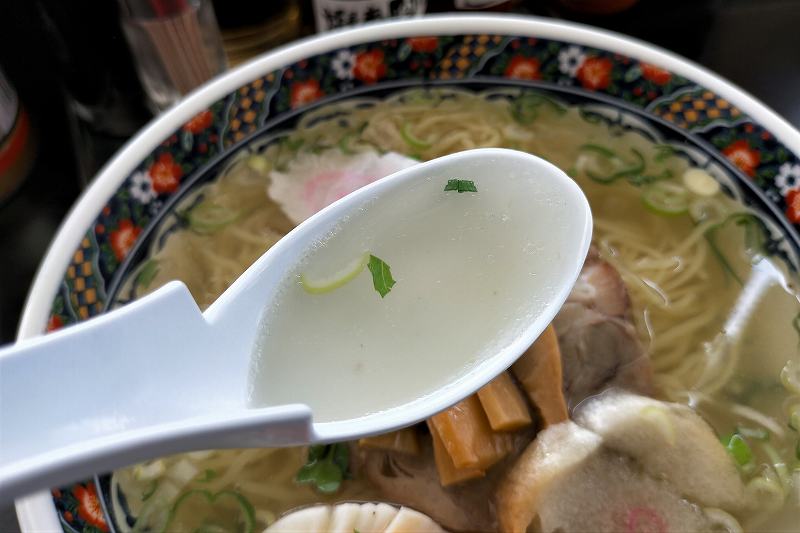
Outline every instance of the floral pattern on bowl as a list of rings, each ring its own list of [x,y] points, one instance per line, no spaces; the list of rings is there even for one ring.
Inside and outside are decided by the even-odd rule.
[[[800,159],[768,130],[716,93],[657,65],[601,49],[561,41],[524,36],[494,35],[452,35],[444,36],[423,36],[377,41],[331,51],[292,63],[254,80],[214,103],[167,137],[138,166],[104,206],[73,256],[52,306],[48,331],[104,312],[110,306],[109,296],[130,265],[130,252],[165,211],[169,211],[183,190],[193,187],[193,177],[224,154],[238,149],[278,120],[339,97],[381,87],[390,88],[412,83],[438,83],[491,81],[592,95],[598,102],[647,115],[649,120],[684,131],[709,152],[724,155],[743,183],[749,183],[786,217],[787,226],[800,224]],[[65,531],[110,531],[110,522],[95,479],[53,491],[53,497]]]

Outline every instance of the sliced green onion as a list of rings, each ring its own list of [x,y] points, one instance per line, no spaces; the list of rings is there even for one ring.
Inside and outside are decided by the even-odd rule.
[[[787,467],[786,462],[775,449],[771,444],[763,444],[762,446],[764,451],[772,465],[784,490],[788,490],[791,486],[791,480],[788,468]]]
[[[159,484],[157,480],[152,480],[146,489],[142,493],[141,500],[145,501],[152,497],[158,488]]]
[[[305,140],[301,138],[292,140],[288,137],[284,137],[281,141],[288,149],[292,151],[296,151],[300,149],[304,144]]]
[[[159,271],[158,262],[156,259],[151,259],[144,263],[136,277],[136,285],[146,289],[148,288]]]
[[[192,208],[186,213],[182,215],[188,224],[189,228],[197,233],[206,235],[215,233],[230,224],[238,220],[242,215],[242,213],[214,203],[204,201]]]
[[[205,483],[210,481],[218,477],[218,473],[212,469],[205,469],[203,476],[197,478],[196,481]]]
[[[262,155],[255,154],[248,158],[247,165],[253,170],[262,174],[265,174],[271,170],[272,166],[270,162],[267,158]]]
[[[542,106],[547,106],[559,115],[563,115],[567,110],[564,106],[553,100],[537,93],[527,93],[512,101],[510,108],[510,112],[514,120],[521,124],[531,124],[539,115],[539,111]]]
[[[689,191],[700,196],[711,197],[719,193],[721,187],[717,181],[707,172],[701,169],[695,168],[689,168],[682,176],[683,182]]]
[[[650,210],[660,215],[673,216],[684,214],[688,211],[688,195],[686,189],[676,184],[659,182],[649,186],[643,191],[642,200],[645,206]]]
[[[185,492],[176,499],[169,512],[163,532],[167,532],[172,530],[171,525],[179,510],[187,500],[194,498],[201,498],[209,504],[213,504],[221,500],[229,500],[234,502],[238,507],[240,512],[239,517],[242,522],[243,529],[243,533],[253,533],[255,530],[255,511],[252,505],[244,496],[237,492],[232,490],[224,490],[213,494],[209,491],[204,489],[194,489]]]
[[[780,380],[784,387],[790,392],[796,394],[800,394],[800,364],[795,360],[789,360],[780,373]]]
[[[716,243],[715,236],[717,230],[732,222],[745,229],[745,244],[748,252],[752,254],[765,252],[765,227],[762,221],[756,216],[751,213],[745,212],[738,212],[729,215],[722,221],[708,227],[705,233],[705,237],[713,253],[717,258],[725,271],[732,276],[739,285],[743,285],[743,281],[733,268]]]
[[[349,147],[349,143],[353,136],[352,132],[342,136],[338,143],[338,147],[342,153],[347,155],[351,155],[355,152]]]
[[[738,425],[735,432],[748,439],[752,439],[762,441],[767,441],[770,439],[770,435],[768,431],[762,428],[752,428]]]
[[[641,152],[634,148],[629,149],[634,157],[634,162],[628,162],[611,150],[603,146],[594,144],[583,144],[579,149],[586,155],[592,156],[588,161],[589,168],[585,168],[587,164],[577,165],[582,167],[588,177],[597,182],[606,184],[611,183],[621,178],[629,178],[641,174],[645,168],[645,161]]]
[[[410,147],[416,150],[424,150],[430,148],[432,145],[432,143],[419,138],[412,134],[410,130],[410,123],[405,122],[402,127],[400,132],[403,139]]]
[[[364,252],[363,254],[352,261],[339,271],[329,276],[325,277],[314,278],[305,273],[300,273],[300,284],[306,292],[313,294],[323,294],[334,290],[346,284],[357,276],[362,272],[369,262],[371,257],[369,252]]]
[[[670,169],[664,169],[661,173],[656,175],[648,174],[634,174],[626,178],[632,185],[641,186],[650,184],[672,178],[673,174]]]
[[[793,430],[800,433],[800,404],[797,404],[790,407],[789,413],[789,417],[788,426]]]
[[[753,461],[753,453],[746,441],[739,434],[735,434],[730,437],[726,445],[726,448],[739,466],[745,466]]]
[[[661,162],[665,160],[674,154],[675,154],[675,150],[672,146],[665,144],[659,144],[654,147],[657,154],[652,158],[657,162]]]

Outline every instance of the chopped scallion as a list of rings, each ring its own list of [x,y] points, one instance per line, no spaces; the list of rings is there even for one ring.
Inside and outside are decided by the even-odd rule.
[[[549,108],[556,113],[560,115],[566,114],[567,109],[557,102],[547,97],[537,93],[528,92],[513,101],[510,107],[510,112],[514,120],[521,124],[529,124],[538,118],[540,109],[544,106]]]
[[[726,445],[726,448],[739,466],[742,467],[752,462],[753,458],[753,454],[751,449],[745,440],[739,434],[735,434],[730,437]]]
[[[337,272],[327,277],[315,278],[311,277],[306,273],[301,273],[299,277],[300,284],[306,292],[313,294],[323,294],[334,290],[346,284],[360,274],[367,265],[370,259],[370,254],[365,251],[362,255],[356,258],[343,268]]]
[[[642,174],[645,168],[645,159],[639,150],[632,148],[630,150],[634,158],[634,162],[626,161],[615,152],[603,146],[594,144],[584,144],[579,148],[586,158],[579,165],[589,178],[597,182],[607,184],[623,178],[630,179]]]
[[[342,153],[347,155],[351,155],[355,152],[350,148],[349,143],[353,136],[351,132],[341,137],[338,143],[338,147]]]
[[[410,129],[411,125],[407,122],[403,124],[403,125],[400,131],[401,136],[406,143],[412,148],[416,150],[424,150],[430,148],[433,144],[418,137],[411,133]]]
[[[795,360],[789,360],[783,368],[780,374],[780,380],[784,387],[790,392],[794,394],[800,394],[800,364]]]
[[[272,166],[270,162],[267,158],[262,155],[254,154],[248,159],[247,163],[249,167],[253,170],[262,174],[266,174],[270,170]]]
[[[645,207],[654,212],[661,215],[674,216],[686,213],[688,210],[688,195],[685,188],[673,183],[665,183],[661,182],[650,185],[643,191],[642,198]]]
[[[215,470],[211,469],[206,469],[203,474],[203,476],[197,478],[196,481],[201,482],[208,482],[218,477],[218,473]]]
[[[736,433],[748,439],[752,439],[762,441],[767,441],[770,439],[770,435],[768,431],[762,428],[753,428],[742,426],[737,426]]]
[[[158,480],[152,480],[146,489],[142,493],[141,500],[145,501],[154,495],[159,485]]]
[[[159,271],[158,262],[156,259],[151,259],[144,263],[136,277],[136,285],[146,289],[148,288]]]
[[[204,201],[189,209],[188,212],[179,213],[178,217],[183,219],[191,230],[204,235],[215,233],[230,224],[240,219],[242,215],[241,212],[210,202]]]
[[[674,154],[675,154],[675,150],[672,146],[664,144],[659,144],[654,147],[657,154],[652,158],[657,162],[661,162],[665,160]]]
[[[233,490],[224,490],[214,493],[204,489],[192,489],[181,494],[175,501],[169,511],[163,531],[170,531],[174,529],[173,522],[181,508],[187,501],[199,499],[206,506],[212,505],[219,501],[229,501],[234,503],[239,512],[237,517],[235,517],[235,523],[229,524],[233,527],[235,526],[244,533],[254,533],[256,523],[254,506],[241,494]]]

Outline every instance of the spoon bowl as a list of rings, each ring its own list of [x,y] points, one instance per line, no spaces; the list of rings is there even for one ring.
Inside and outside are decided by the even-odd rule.
[[[125,307],[57,333],[13,345],[0,352],[0,500],[19,496],[42,487],[65,483],[95,471],[111,469],[161,455],[199,449],[282,446],[347,440],[385,432],[416,423],[470,395],[509,366],[544,330],[564,302],[579,273],[590,244],[592,224],[588,202],[576,184],[555,166],[530,154],[504,149],[477,149],[450,155],[403,170],[352,193],[306,220],[261,257],[202,314],[185,285],[176,281]],[[312,409],[303,402],[254,408],[250,401],[253,355],[265,311],[278,301],[283,285],[310,252],[334,232],[345,233],[350,219],[381,199],[388,199],[421,182],[443,185],[450,179],[468,178],[477,183],[514,178],[525,190],[515,189],[507,204],[520,211],[535,209],[539,224],[530,229],[549,253],[546,268],[552,274],[534,297],[541,302],[534,313],[519,317],[522,325],[491,354],[449,384],[380,411],[323,422],[314,422]],[[78,424],[58,416],[43,391],[55,389],[66,379],[95,385],[73,399],[72,408],[83,414]],[[527,197],[544,201],[527,204],[518,200]],[[104,404],[96,401],[95,396],[109,398]]]

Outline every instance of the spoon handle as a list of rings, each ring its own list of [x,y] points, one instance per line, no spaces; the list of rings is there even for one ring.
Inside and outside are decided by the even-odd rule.
[[[112,312],[52,334],[24,341],[0,350],[0,501],[36,490],[160,455],[198,449],[295,444],[309,441],[311,435],[311,413],[307,406],[284,406],[250,410],[246,409],[246,382],[251,350],[234,336],[207,322],[184,284],[174,281],[148,296]]]

